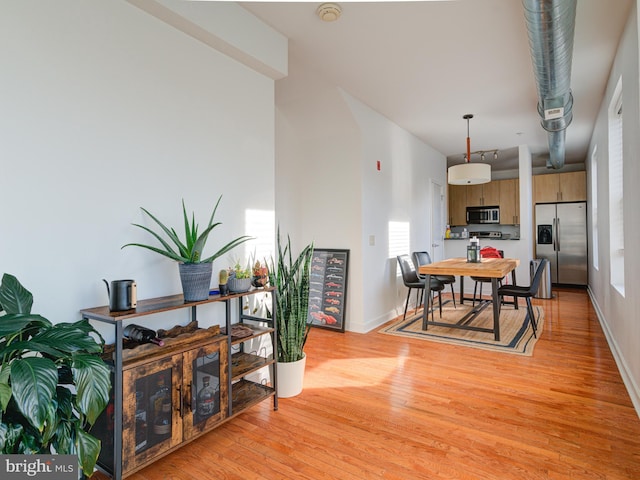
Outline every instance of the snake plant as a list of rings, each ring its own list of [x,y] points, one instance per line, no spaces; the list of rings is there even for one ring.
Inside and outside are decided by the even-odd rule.
[[[209,263],[241,244],[254,238],[246,235],[237,238],[228,243],[211,256],[203,258],[203,252],[205,245],[212,230],[221,224],[221,222],[214,223],[215,214],[222,197],[220,195],[205,230],[199,233],[199,227],[195,220],[195,216],[193,212],[190,220],[187,214],[185,203],[182,201],[185,240],[181,240],[175,230],[164,225],[159,219],[144,208],[140,208],[148,217],[156,223],[173,244],[169,243],[162,235],[145,226],[138,224],[133,224],[149,233],[158,240],[162,248],[150,245],[135,243],[126,244],[122,248],[129,246],[138,246],[152,251],[176,261],[187,264],[200,263]]]
[[[34,297],[13,275],[5,274],[0,285],[0,309],[4,312],[0,319],[0,454],[77,454],[80,467],[86,475],[91,475],[101,449],[100,441],[88,432],[109,401],[110,382],[109,369],[101,358],[104,341],[87,320],[53,324],[42,316],[30,313]]]
[[[304,355],[303,350],[311,326],[308,322],[308,305],[309,301],[310,269],[313,251],[313,243],[304,247],[297,257],[293,257],[290,239],[287,235],[287,243],[283,249],[278,228],[277,239],[278,256],[277,263],[272,260],[269,270],[269,283],[276,288],[276,305],[275,318],[278,336],[278,362],[294,362],[302,359]]]

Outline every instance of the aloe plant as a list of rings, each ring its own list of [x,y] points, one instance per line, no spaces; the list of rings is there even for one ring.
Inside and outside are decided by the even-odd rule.
[[[0,285],[0,310],[4,311],[0,321],[0,454],[32,454],[43,453],[78,454],[80,468],[89,476],[93,470],[101,447],[100,441],[88,432],[109,401],[110,382],[109,369],[100,357],[105,342],[87,320],[53,324],[42,316],[30,313],[34,297],[13,275],[5,274]]]
[[[287,244],[283,247],[280,240],[280,232],[278,228],[277,239],[278,254],[277,265],[272,259],[269,271],[270,284],[276,288],[276,307],[275,318],[278,336],[278,362],[294,362],[302,359],[304,355],[303,351],[311,325],[308,321],[308,314],[310,269],[313,251],[313,244],[307,245],[294,260],[292,252],[290,237],[287,235]]]
[[[126,244],[122,248],[129,246],[141,247],[152,251],[176,261],[187,264],[198,263],[209,263],[241,244],[253,238],[245,235],[231,241],[209,257],[203,258],[203,251],[210,234],[215,227],[220,226],[221,222],[214,223],[215,214],[222,197],[220,195],[205,230],[199,233],[199,227],[195,220],[195,214],[192,212],[191,221],[188,217],[184,200],[182,199],[184,228],[184,241],[181,240],[175,230],[164,225],[159,219],[144,208],[140,208],[148,217],[156,223],[173,244],[169,243],[162,235],[145,226],[138,224],[133,224],[149,233],[158,240],[162,248],[150,245],[135,243]]]

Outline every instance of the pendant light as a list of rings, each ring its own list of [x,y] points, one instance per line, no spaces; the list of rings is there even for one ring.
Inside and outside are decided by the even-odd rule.
[[[473,114],[466,114],[462,117],[467,121],[467,136],[466,140],[467,152],[465,158],[465,163],[450,167],[448,171],[448,183],[455,185],[484,184],[491,181],[491,168],[489,164],[483,163],[471,163],[471,147],[469,131],[469,120],[473,118]]]

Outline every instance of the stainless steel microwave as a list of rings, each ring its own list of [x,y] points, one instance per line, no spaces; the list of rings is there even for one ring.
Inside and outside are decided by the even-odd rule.
[[[498,206],[482,206],[480,207],[467,207],[466,212],[466,216],[467,224],[500,224],[500,215]]]

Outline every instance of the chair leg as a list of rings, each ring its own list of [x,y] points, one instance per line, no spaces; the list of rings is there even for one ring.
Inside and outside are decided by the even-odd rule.
[[[403,318],[403,320],[406,319],[406,315],[408,307],[409,297],[410,299],[411,288],[409,288],[408,291],[407,297],[405,305],[404,313]]]
[[[450,286],[452,294],[453,304],[454,304],[454,308],[457,308],[456,303],[454,290],[453,283],[450,283]]]
[[[442,290],[440,290],[438,294],[439,302],[439,309],[440,319],[442,319]]]
[[[530,297],[526,297],[527,308],[530,318],[530,320],[535,338],[537,338],[536,331],[537,333],[537,323],[534,314],[532,306]]]

